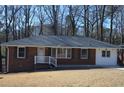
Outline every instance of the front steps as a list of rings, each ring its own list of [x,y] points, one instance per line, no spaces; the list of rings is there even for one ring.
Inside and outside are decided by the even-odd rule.
[[[37,70],[47,69],[51,69],[55,67],[54,66],[50,64],[44,64],[39,63],[35,64],[35,65],[34,69]]]

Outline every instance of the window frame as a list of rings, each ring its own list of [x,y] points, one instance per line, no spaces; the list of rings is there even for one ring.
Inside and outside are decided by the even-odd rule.
[[[88,51],[89,53],[88,49],[81,49],[80,52],[80,59],[88,59],[89,55]],[[86,57],[82,57],[82,50],[87,50],[87,53]]]
[[[67,48],[66,50],[67,54],[66,52],[66,57],[67,59],[71,59],[72,57],[72,48]],[[68,52],[68,49],[70,49],[70,56],[69,58],[67,52],[68,54]]]
[[[107,57],[105,58],[110,58],[111,56],[111,51],[109,50],[102,50],[101,55],[103,58]],[[102,55],[102,52],[105,51],[105,56]],[[109,51],[109,55],[108,57],[108,53]]]
[[[106,57],[110,58],[111,56],[111,51],[106,51]],[[108,55],[109,52],[109,57]]]
[[[102,50],[102,57],[107,57],[106,56],[106,51],[104,50]],[[104,56],[103,55],[103,51],[105,53]]]
[[[67,49],[66,48],[57,48],[57,56],[55,56],[59,59],[62,59],[67,58]],[[60,52],[64,52],[61,50],[66,49],[63,51],[65,51],[64,55],[66,56],[62,57],[60,57],[62,56],[58,57],[58,53],[59,55],[58,51],[60,49]]]
[[[17,47],[17,58],[22,59],[26,58],[26,47]],[[24,57],[20,57],[19,54],[19,48],[24,48]]]

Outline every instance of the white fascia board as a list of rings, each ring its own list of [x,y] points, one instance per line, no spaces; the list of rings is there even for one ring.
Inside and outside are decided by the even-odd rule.
[[[88,49],[86,48],[91,49],[97,49],[101,48],[114,49],[124,49],[124,48],[116,48],[104,47],[75,47],[63,46],[48,46],[36,45],[3,45],[4,47],[8,46],[6,47],[45,47],[58,48],[79,48]]]

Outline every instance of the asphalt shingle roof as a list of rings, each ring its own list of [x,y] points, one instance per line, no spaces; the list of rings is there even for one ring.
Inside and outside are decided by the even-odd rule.
[[[90,38],[78,36],[39,36],[35,37],[31,37],[23,39],[18,40],[10,41],[6,43],[3,43],[0,45],[5,46],[34,46],[34,47],[38,46],[53,47],[69,47],[73,48],[77,47],[88,48],[86,47],[91,48],[118,48],[118,46],[114,45],[104,42],[103,42]]]

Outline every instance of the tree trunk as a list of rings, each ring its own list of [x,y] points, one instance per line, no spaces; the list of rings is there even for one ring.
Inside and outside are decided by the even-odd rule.
[[[103,41],[104,40],[103,37],[103,22],[100,23],[100,24],[101,36],[100,40]]]
[[[98,13],[98,9],[96,4],[96,20],[97,20],[96,24],[96,28],[97,40],[99,40],[99,26]]]
[[[72,6],[70,4],[69,9],[69,13],[70,19],[71,25],[70,23],[71,27],[71,35],[74,36],[76,32],[76,26],[74,17],[72,12],[73,10],[72,11]]]
[[[71,22],[72,26],[72,35],[74,36],[76,32],[76,30],[75,21],[73,17]]]
[[[12,24],[12,28],[13,40],[16,40],[17,38],[17,36],[15,30],[15,16],[14,11],[14,7],[13,5],[12,12],[12,20],[13,20]]]
[[[87,6],[87,13],[86,11],[87,19],[87,37],[89,37],[89,20],[88,22],[89,16],[89,6]]]
[[[112,43],[112,38],[113,26],[113,6],[111,6],[111,14],[110,27],[110,32],[109,43]]]
[[[7,5],[5,5],[5,19],[6,31],[6,42],[8,42],[8,34],[9,34],[8,30],[8,26],[7,22],[8,12]],[[5,55],[6,53],[6,60],[5,65],[6,69],[5,67],[6,71],[7,71],[7,47],[5,53],[6,51]]]
[[[52,4],[53,17],[54,23],[53,24],[54,34],[57,35],[58,34],[57,31],[58,27],[58,23],[57,10],[57,6],[53,5]]]
[[[30,27],[29,23],[30,15],[30,9],[28,5],[25,6],[25,12],[24,10],[25,14],[25,37],[29,37],[30,35]]]
[[[100,22],[101,20],[100,24],[101,36],[100,40],[103,41],[104,40],[103,33],[103,28],[104,16],[105,10],[105,6],[104,4],[102,11],[101,19]]]
[[[89,16],[89,10],[88,5],[84,5],[84,26],[85,36],[88,37],[89,37],[89,20],[88,22]]]
[[[6,42],[8,42],[8,26],[7,22],[8,12],[7,5],[5,5],[5,19],[6,31]]]
[[[41,19],[40,24],[40,30],[39,35],[43,35],[43,23]]]
[[[84,4],[84,26],[85,36],[87,36],[87,32],[86,21],[86,6]]]

